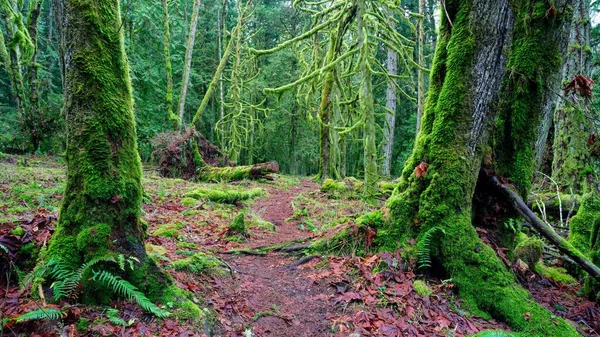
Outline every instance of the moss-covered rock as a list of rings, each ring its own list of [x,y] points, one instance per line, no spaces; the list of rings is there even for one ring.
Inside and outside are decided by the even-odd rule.
[[[233,219],[229,225],[228,230],[228,232],[227,232],[229,236],[235,236],[246,237],[248,234],[247,228],[245,220],[245,215],[242,211]]]
[[[535,265],[534,271],[540,275],[557,283],[565,285],[575,285],[579,283],[573,276],[569,275],[565,269],[563,268],[546,266],[542,261],[538,261]]]
[[[514,253],[515,259],[520,259],[525,262],[528,266],[530,270],[534,270],[535,266],[539,261],[543,253],[544,243],[539,239],[534,237],[530,237],[520,242],[516,247]]]

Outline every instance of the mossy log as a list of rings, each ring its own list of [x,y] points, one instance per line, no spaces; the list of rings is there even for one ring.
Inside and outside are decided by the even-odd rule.
[[[253,165],[247,166],[219,167],[206,166],[197,173],[197,177],[199,180],[210,181],[220,181],[224,182],[248,179],[272,179],[270,174],[279,172],[279,166],[277,162],[271,161],[272,162],[261,163]]]
[[[512,205],[543,237],[547,239],[563,253],[569,257],[575,262],[591,276],[595,278],[600,278],[600,269],[582,253],[570,243],[555,232],[552,227],[540,220],[525,203],[516,192],[512,191],[509,187],[502,183],[495,177],[490,178],[492,185],[500,189]]]

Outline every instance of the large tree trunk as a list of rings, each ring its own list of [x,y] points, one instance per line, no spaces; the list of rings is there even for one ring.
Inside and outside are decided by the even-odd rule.
[[[570,220],[569,227],[569,241],[582,252],[590,254],[594,263],[600,264],[600,247],[598,236],[600,232],[600,188],[597,165],[588,145],[588,141],[594,131],[594,123],[591,119],[591,106],[590,97],[586,97],[578,91],[566,91],[564,100],[560,100],[554,115],[554,137],[553,146],[552,177],[563,192],[582,195],[581,204],[575,217]],[[591,78],[591,56],[589,46],[590,31],[589,0],[575,0],[568,52],[563,68],[562,77],[563,83],[569,83],[579,75]],[[600,285],[590,279],[586,283],[585,292],[591,297],[597,297]]]
[[[477,212],[473,199],[480,169],[484,160],[513,182],[521,194],[529,192],[535,164],[534,145],[543,104],[544,80],[548,75],[560,71],[560,53],[556,41],[547,33],[561,28],[566,14],[562,12],[564,1],[555,5],[558,10],[555,16],[545,14],[551,5],[543,0],[527,1],[490,0],[444,1],[447,12],[441,19],[442,23],[420,132],[396,192],[388,201],[384,213],[390,228],[379,235],[390,246],[405,242],[406,237],[432,240],[431,255],[433,264],[451,278],[464,302],[474,313],[488,313],[507,322],[513,329],[538,336],[578,336],[572,327],[535,303],[524,289],[515,284],[515,279],[493,250],[478,237],[472,214]],[[505,87],[499,116],[495,113],[503,83]],[[491,143],[492,121],[498,121],[496,140]]]
[[[139,264],[135,270],[124,272],[123,276],[155,298],[160,297],[169,281],[146,255],[144,244],[145,231],[140,220],[142,196],[140,159],[137,150],[132,91],[127,60],[125,55],[118,0],[57,0],[55,4],[62,62],[64,71],[64,84],[65,112],[67,128],[67,183],[56,230],[50,242],[47,254],[48,259],[59,259],[73,269],[94,258],[115,254],[138,258]],[[85,300],[107,300],[107,295],[100,296],[94,291],[84,291]]]

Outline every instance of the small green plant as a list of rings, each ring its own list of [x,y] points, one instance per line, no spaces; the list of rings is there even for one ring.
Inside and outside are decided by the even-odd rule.
[[[22,288],[26,287],[33,282],[37,282],[48,274],[54,281],[51,286],[55,300],[75,297],[84,276],[90,271],[93,275],[90,280],[97,283],[98,285],[108,287],[116,294],[123,297],[128,300],[134,301],[142,308],[158,317],[163,318],[168,317],[170,313],[160,308],[153,303],[141,292],[132,284],[106,270],[95,271],[91,268],[101,263],[112,263],[117,265],[121,271],[125,271],[127,267],[132,271],[134,268],[134,263],[139,261],[133,257],[127,257],[120,254],[115,256],[108,256],[95,258],[83,264],[74,270],[69,267],[60,259],[56,259],[52,258],[46,265],[40,264],[29,274],[22,280]]]
[[[37,320],[61,320],[66,314],[55,308],[49,307],[47,308],[40,308],[23,314],[16,318],[15,321],[16,323],[20,323],[28,321]]]
[[[439,233],[445,234],[445,232],[442,228],[435,226],[425,232],[422,236],[418,241],[417,246],[417,264],[419,269],[424,268],[430,268],[432,263],[431,258],[431,248],[432,242],[436,234]]]

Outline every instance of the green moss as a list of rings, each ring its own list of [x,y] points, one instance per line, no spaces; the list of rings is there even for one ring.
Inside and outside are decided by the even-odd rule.
[[[593,230],[599,226],[600,226],[600,198],[596,192],[591,192],[586,194],[582,197],[581,204],[576,215],[570,220],[569,229],[569,242],[577,249],[584,253],[590,253],[592,242],[598,239],[592,237]]]
[[[534,270],[535,265],[538,263],[543,253],[543,249],[544,245],[540,239],[533,237],[524,240],[519,243],[516,247],[514,253],[515,258],[523,261],[529,266],[530,270]]]
[[[77,321],[76,326],[77,330],[80,332],[87,332],[90,325],[90,321],[87,319],[82,317]]]
[[[215,271],[219,270],[222,264],[220,260],[213,256],[200,252],[199,252],[187,258],[179,260],[174,261],[173,264],[176,270],[187,271],[198,274],[205,272],[211,271]]]
[[[564,268],[553,267],[545,266],[542,261],[538,261],[535,266],[535,272],[542,276],[560,284],[567,285],[574,285],[578,284],[578,281],[570,275],[567,272]]]
[[[322,184],[320,188],[321,192],[336,192],[341,193],[346,191],[346,185],[345,183],[341,181],[337,181],[333,179],[325,179]]]
[[[180,224],[164,224],[160,226],[156,229],[156,230],[152,232],[152,235],[161,237],[172,238],[178,238],[180,234],[178,230],[184,227],[184,225]]]
[[[23,236],[25,234],[25,230],[21,227],[19,226],[17,227],[16,227],[10,231],[10,234],[17,236]]]
[[[193,207],[199,204],[199,202],[197,199],[188,197],[184,197],[180,202],[183,206],[189,207]]]
[[[108,255],[107,254],[110,248],[110,243],[111,227],[107,224],[99,224],[82,229],[79,233],[76,240],[77,248],[80,253],[84,255],[85,260],[95,257]]]
[[[476,334],[470,335],[467,337],[527,337],[526,335],[513,332],[510,332],[498,330],[485,330],[487,331],[483,331]],[[534,336],[529,336],[532,337]]]
[[[147,244],[145,245],[147,253],[150,254],[166,255],[167,253],[167,249],[164,247],[151,244]]]
[[[193,243],[189,242],[181,241],[176,243],[176,248],[183,249],[198,249],[197,245]]]
[[[199,188],[185,195],[187,197],[197,199],[206,199],[214,202],[223,203],[234,204],[242,201],[264,196],[265,194],[264,190],[260,188],[247,189],[245,190],[237,188],[214,188],[210,189],[206,188]]]
[[[413,283],[413,289],[418,295],[422,297],[429,296],[433,294],[433,292],[427,285],[424,281],[420,280],[415,280]]]
[[[242,212],[235,217],[229,225],[228,234],[230,236],[240,236],[244,237],[248,235],[246,225],[244,218],[245,216],[246,215]]]

